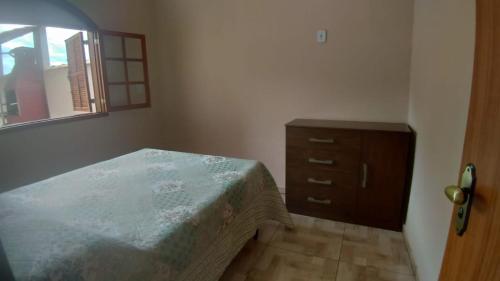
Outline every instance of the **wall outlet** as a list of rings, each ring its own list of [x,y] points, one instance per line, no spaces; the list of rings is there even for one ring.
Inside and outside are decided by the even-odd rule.
[[[326,43],[327,39],[327,31],[325,30],[318,30],[316,34],[316,41],[321,44],[322,44]]]

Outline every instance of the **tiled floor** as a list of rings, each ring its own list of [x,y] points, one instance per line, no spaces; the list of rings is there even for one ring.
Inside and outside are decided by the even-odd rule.
[[[258,241],[250,240],[226,271],[220,281],[313,281],[317,280],[348,281],[415,281],[411,267],[408,253],[401,233],[361,226],[296,215],[292,215],[297,229],[290,230],[277,223],[268,223],[261,228]]]

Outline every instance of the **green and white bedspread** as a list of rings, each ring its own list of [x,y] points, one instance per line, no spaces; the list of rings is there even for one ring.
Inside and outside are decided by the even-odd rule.
[[[267,220],[278,220],[292,228],[292,223],[273,179],[267,169],[259,162],[248,160],[148,149],[139,151],[80,169],[8,192],[0,194],[0,237],[16,280],[97,280],[101,281],[152,280],[217,280],[231,260],[254,233],[258,226]]]

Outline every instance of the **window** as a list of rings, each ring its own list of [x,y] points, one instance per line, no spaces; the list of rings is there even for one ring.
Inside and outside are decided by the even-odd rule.
[[[146,107],[150,107],[150,96],[145,35],[98,30],[94,27],[87,29],[85,25],[69,24],[67,28],[63,28],[64,24],[30,25],[27,18],[25,22],[0,22],[0,129],[45,121],[66,119],[81,116],[86,117],[109,112]],[[54,4],[58,1],[46,1]],[[71,12],[75,11],[73,6]]]
[[[140,107],[149,106],[149,91],[146,53],[145,38],[143,35],[103,31],[101,33],[103,40],[102,46],[103,60],[103,65],[106,70],[105,79],[107,87],[108,99],[108,108],[112,111]]]

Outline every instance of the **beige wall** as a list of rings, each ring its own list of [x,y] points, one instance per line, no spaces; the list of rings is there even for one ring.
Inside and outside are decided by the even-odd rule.
[[[205,153],[227,155],[261,160],[268,166],[280,185],[284,187],[285,139],[284,123],[300,117],[401,122],[407,121],[409,72],[413,7],[413,0],[355,0],[351,1],[329,0],[213,0],[155,0],[157,22],[155,32],[158,64],[157,72],[163,74],[165,91],[164,114],[169,134],[165,137],[170,148]],[[320,45],[315,40],[316,30],[328,29],[328,44]]]
[[[160,94],[156,87],[156,74],[153,69],[154,60],[150,63],[153,108],[112,113],[107,117],[55,125],[0,134],[0,191],[48,177],[92,163],[106,159],[144,147],[160,146],[161,142],[159,135],[160,130],[158,118],[160,108],[158,102]],[[149,48],[151,47],[150,35],[151,25],[151,7],[140,0],[123,0],[118,2],[110,0],[103,1],[97,0],[83,1],[75,0],[76,3],[104,29],[142,33],[146,34]]]
[[[440,1],[416,0],[415,13],[409,113],[409,122],[417,131],[417,141],[415,165],[410,202],[405,232],[417,265],[417,271],[421,281],[430,281],[437,280],[445,247],[451,215],[452,205],[443,194],[443,187],[457,182],[465,133],[468,105],[470,95],[473,60],[475,17],[475,0],[446,0]]]

